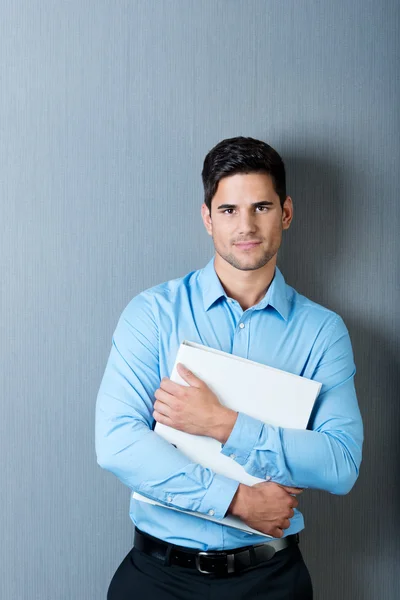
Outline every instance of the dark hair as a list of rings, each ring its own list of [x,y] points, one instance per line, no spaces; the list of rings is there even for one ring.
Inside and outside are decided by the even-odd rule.
[[[239,173],[265,173],[270,175],[273,181],[275,190],[279,197],[282,207],[286,197],[286,186],[285,169],[283,161],[279,154],[270,146],[264,142],[248,137],[236,137],[221,141],[209,151],[204,160],[202,175],[205,197],[204,202],[211,213],[211,201],[217,190],[218,184],[222,178]]]

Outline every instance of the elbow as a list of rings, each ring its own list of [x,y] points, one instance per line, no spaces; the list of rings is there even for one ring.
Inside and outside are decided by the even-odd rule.
[[[133,472],[139,460],[138,457],[141,456],[141,441],[151,431],[140,421],[133,421],[131,419],[127,422],[118,422],[105,426],[97,425],[95,433],[95,451],[98,465],[102,468],[113,473],[119,477],[126,471]]]
[[[120,445],[116,445],[115,440],[106,436],[100,436],[97,438],[96,436],[95,450],[97,461],[97,463],[101,468],[114,473],[119,470],[123,462],[124,454]]]
[[[347,464],[343,466],[340,472],[336,472],[336,476],[332,480],[331,490],[329,490],[332,494],[339,495],[345,495],[349,493],[352,489],[357,481],[359,473],[359,467],[354,463],[352,459],[348,459]]]
[[[97,463],[100,467],[104,469],[108,469],[107,462],[108,464],[108,454],[105,447],[102,433],[99,426],[96,421],[95,434],[95,452]]]
[[[97,464],[103,469],[119,477],[125,471],[126,463],[123,456],[119,452],[115,453],[110,449],[108,452],[106,448],[102,448],[101,451],[96,450]]]
[[[96,444],[96,453],[97,463],[101,468],[110,471],[114,470],[113,469],[113,464],[112,455],[108,452],[107,452],[105,448],[100,446],[101,445]]]
[[[102,468],[108,471],[114,472],[120,459],[121,448],[125,445],[125,439],[120,440],[122,432],[119,419],[109,419],[99,418],[103,415],[99,415],[96,420],[95,429],[95,452],[97,460],[97,464]]]
[[[339,478],[334,485],[331,493],[337,495],[345,495],[349,493],[352,489],[357,479],[358,475],[353,473],[349,473]]]
[[[116,464],[117,456],[111,444],[109,439],[98,430],[96,430],[95,441],[95,452],[98,465],[103,469],[113,472],[117,465]]]
[[[334,441],[331,437],[332,451],[332,466],[329,479],[329,492],[335,495],[346,495],[352,490],[358,478],[362,455],[361,450],[362,445],[355,443],[350,444],[348,440],[344,440],[336,438]]]
[[[97,463],[101,468],[109,471],[112,470],[112,465],[110,464],[109,457],[105,456],[104,454],[96,453],[97,457]]]

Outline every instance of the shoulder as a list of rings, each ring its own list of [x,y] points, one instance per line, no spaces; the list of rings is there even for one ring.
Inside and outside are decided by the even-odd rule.
[[[315,335],[322,335],[328,342],[343,335],[348,335],[348,331],[343,319],[338,313],[320,304],[301,294],[287,284],[288,298],[290,299],[292,316],[300,323],[304,323],[308,328],[312,329]]]
[[[201,270],[196,270],[190,272],[184,276],[166,281],[146,289],[133,297],[124,309],[121,316],[129,321],[133,318],[136,319],[140,316],[154,317],[160,306],[165,307],[169,306],[173,307],[181,294],[187,294],[189,290],[197,284],[197,280]]]

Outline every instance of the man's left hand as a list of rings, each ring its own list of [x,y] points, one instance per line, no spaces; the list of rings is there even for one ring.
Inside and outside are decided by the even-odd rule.
[[[182,431],[193,434],[212,437],[222,443],[226,442],[235,423],[238,413],[221,405],[217,397],[204,382],[187,369],[179,362],[177,368],[178,373],[189,386],[177,384],[166,377],[161,380],[160,387],[156,390],[153,416],[156,421]]]

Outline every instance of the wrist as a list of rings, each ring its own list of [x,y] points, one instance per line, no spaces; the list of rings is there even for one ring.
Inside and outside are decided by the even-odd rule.
[[[225,444],[229,437],[236,422],[238,416],[238,412],[221,406],[221,409],[218,414],[214,422],[213,432],[212,432],[211,436],[222,444]]]
[[[248,493],[251,488],[244,484],[240,483],[236,492],[228,509],[228,513],[241,518],[241,520],[245,518],[246,509],[248,502]]]

